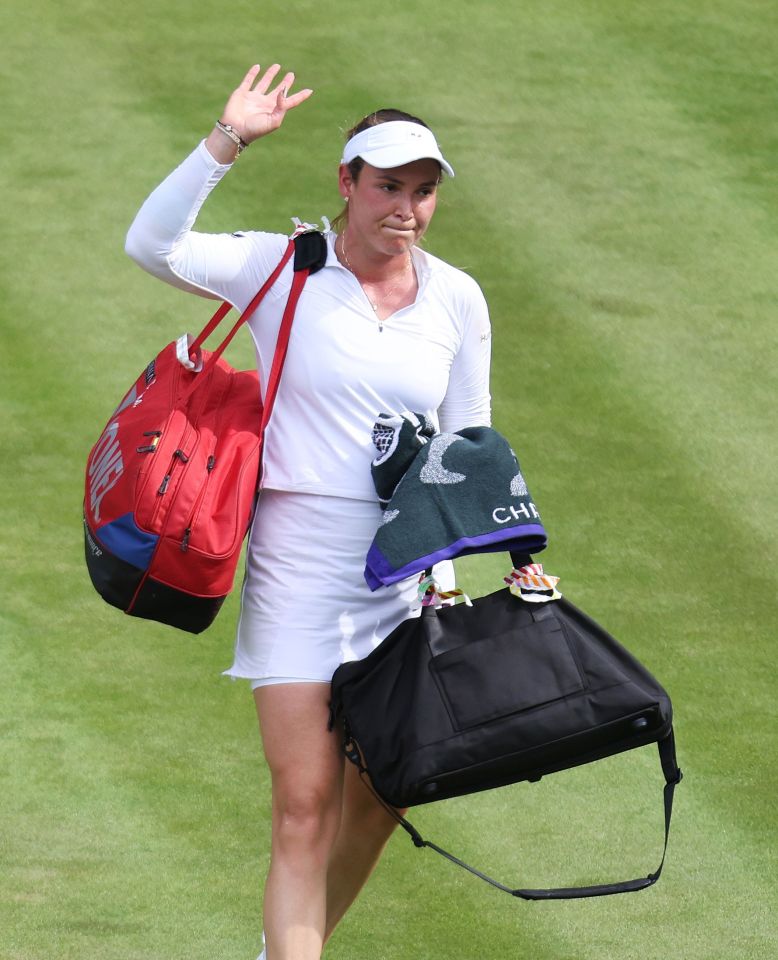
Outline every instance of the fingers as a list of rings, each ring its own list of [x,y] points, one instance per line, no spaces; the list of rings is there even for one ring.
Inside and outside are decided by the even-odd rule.
[[[257,78],[261,73],[261,68],[259,64],[255,64],[248,71],[238,89],[262,95],[267,93],[281,69],[280,64],[272,64],[260,78],[255,87],[253,86]],[[295,80],[295,74],[287,71],[278,87],[268,95],[276,97],[276,110],[286,110],[297,106],[309,97],[313,91],[306,89],[289,96],[289,91]]]
[[[254,90],[261,94],[265,94],[268,90],[276,76],[281,69],[279,64],[274,64],[267,68],[267,69]]]
[[[291,72],[287,72],[275,92],[277,99],[277,107],[280,109],[284,108],[284,102],[288,92],[295,79],[295,75]]]
[[[299,105],[310,97],[313,92],[311,89],[306,88],[296,93],[290,97],[286,97],[284,100],[284,109],[291,109]]]
[[[311,95],[313,91],[307,88],[296,93],[290,96],[289,91],[294,82],[295,78],[295,74],[289,71],[284,77],[276,92],[276,109],[284,111],[294,108],[307,99]]]
[[[256,64],[250,68],[238,88],[247,90],[250,89],[256,77],[260,71],[260,65]]]

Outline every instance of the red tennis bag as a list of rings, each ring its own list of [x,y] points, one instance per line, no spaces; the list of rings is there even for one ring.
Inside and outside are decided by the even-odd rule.
[[[116,409],[91,451],[87,461],[84,517],[86,562],[92,582],[103,599],[131,615],[164,623],[198,634],[211,624],[232,587],[243,540],[251,521],[259,477],[263,437],[277,391],[297,301],[308,276],[325,264],[327,246],[321,233],[307,230],[291,239],[281,261],[217,349],[210,353],[199,348],[231,308],[225,302],[179,360],[176,342],[170,343],[149,363]],[[240,327],[248,320],[294,253],[293,280],[280,327],[263,408],[257,371],[235,371],[221,355]]]

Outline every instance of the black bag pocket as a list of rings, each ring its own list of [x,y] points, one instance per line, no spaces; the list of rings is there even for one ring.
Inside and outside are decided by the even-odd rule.
[[[534,708],[584,690],[585,683],[563,625],[555,618],[537,622],[464,645],[431,658],[430,667],[454,727],[460,731],[495,719]]]

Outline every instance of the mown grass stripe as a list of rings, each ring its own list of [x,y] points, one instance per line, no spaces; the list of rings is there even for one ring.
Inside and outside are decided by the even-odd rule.
[[[340,958],[436,956],[630,957],[767,958],[775,953],[774,773],[764,762],[775,750],[774,672],[768,641],[775,592],[773,451],[775,253],[773,7],[765,2],[625,5],[563,0],[522,6],[449,3],[421,23],[415,3],[360,4],[342,21],[313,1],[295,5],[306,29],[293,31],[280,3],[216,5],[76,2],[65,7],[36,0],[0,10],[7,47],[0,74],[14,112],[0,173],[5,184],[2,227],[13,240],[0,253],[3,349],[0,630],[6,687],[2,702],[0,944],[12,960],[52,957],[253,957],[267,796],[249,699],[217,677],[230,652],[234,603],[205,637],[187,642],[162,628],[127,621],[92,595],[83,567],[78,516],[83,458],[112,402],[165,340],[203,322],[207,306],[145,278],[121,253],[123,234],[142,196],[204,132],[244,65],[272,53],[318,91],[306,111],[275,140],[247,154],[202,215],[206,230],[261,225],[283,230],[292,213],[311,219],[338,209],[334,173],[342,130],[372,107],[393,102],[432,120],[459,175],[444,187],[429,246],[479,277],[495,317],[495,422],[514,441],[553,538],[547,561],[567,591],[645,658],[675,696],[684,769],[666,876],[654,891],[631,898],[533,908],[512,902],[399,838],[329,951]],[[536,863],[552,883],[563,873],[610,872],[613,861],[651,867],[661,828],[653,756],[625,757],[550,780],[418,812],[427,833],[518,879]],[[498,586],[504,560],[490,556],[461,565],[478,592]],[[567,828],[585,851],[580,869],[568,856]],[[470,819],[477,813],[496,826],[486,833]]]

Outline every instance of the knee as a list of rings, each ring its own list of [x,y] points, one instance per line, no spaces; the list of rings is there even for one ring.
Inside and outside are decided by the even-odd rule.
[[[274,790],[273,807],[273,830],[276,841],[285,847],[303,846],[309,849],[321,847],[328,849],[334,841],[340,818],[340,796],[331,791],[315,787],[286,788]]]

